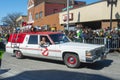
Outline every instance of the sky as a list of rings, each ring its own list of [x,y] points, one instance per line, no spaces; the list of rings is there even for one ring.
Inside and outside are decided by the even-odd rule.
[[[0,5],[0,11],[1,9],[0,14],[0,25],[2,25],[1,19],[3,18],[1,17],[4,17],[8,15],[8,14],[17,13],[22,13],[22,15],[27,15],[27,4],[28,0],[1,0]],[[80,1],[84,1],[88,3],[86,4],[89,4],[100,0],[77,0]]]
[[[8,15],[8,14],[17,13],[21,13],[23,15],[27,15],[27,4],[28,0],[1,0],[0,5],[0,25],[2,25],[1,21],[2,17],[4,17]]]

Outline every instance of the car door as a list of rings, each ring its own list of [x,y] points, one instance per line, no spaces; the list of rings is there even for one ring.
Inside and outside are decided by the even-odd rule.
[[[58,46],[52,44],[51,40],[50,40],[49,36],[44,35],[40,35],[40,41],[41,41],[43,36],[44,37],[46,38],[47,45],[43,46],[44,45],[41,46],[40,44],[40,49],[41,49],[40,53],[43,57],[44,56],[56,57],[56,54],[59,53],[58,48]]]
[[[39,48],[38,41],[38,35],[30,35],[29,38],[28,43],[26,45],[26,53],[30,55],[37,55],[38,53]]]

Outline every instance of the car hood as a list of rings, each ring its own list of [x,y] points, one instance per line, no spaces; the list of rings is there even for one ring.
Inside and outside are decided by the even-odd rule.
[[[79,49],[90,50],[98,48],[105,46],[104,45],[90,44],[83,43],[73,42],[69,42],[61,44],[60,43],[60,47],[66,49],[68,48],[73,49]]]

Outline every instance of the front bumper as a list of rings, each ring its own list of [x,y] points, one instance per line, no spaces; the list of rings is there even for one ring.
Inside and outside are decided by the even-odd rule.
[[[88,57],[86,57],[86,63],[94,63],[94,62],[106,59],[106,55],[108,54],[99,54],[101,55],[96,55]]]

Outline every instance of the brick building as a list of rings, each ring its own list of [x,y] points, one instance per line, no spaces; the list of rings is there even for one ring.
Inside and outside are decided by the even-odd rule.
[[[63,8],[67,7],[66,6],[67,0],[29,0],[28,3],[28,24],[32,24],[34,26],[38,26],[44,28],[42,27],[47,28],[48,28],[48,27],[53,30],[62,30],[65,28],[59,24],[59,12],[61,12]],[[83,2],[79,2],[75,4],[74,1],[75,0],[71,0],[71,3],[74,4],[75,7],[82,5],[84,5],[87,3]]]

